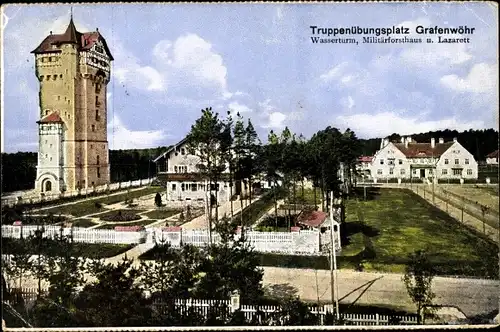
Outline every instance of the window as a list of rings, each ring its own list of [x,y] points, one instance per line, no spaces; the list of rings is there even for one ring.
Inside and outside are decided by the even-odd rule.
[[[449,164],[449,160],[447,159],[445,159],[444,162],[446,165]]]
[[[94,132],[95,130],[95,125],[91,125],[91,131]]]
[[[100,169],[98,166],[97,171],[97,177],[100,178]]]
[[[53,144],[50,144],[50,148],[52,148]]]
[[[90,149],[93,149],[93,144],[91,144],[90,147]]]
[[[91,182],[91,186],[94,187],[95,185],[95,183],[93,182]]]
[[[377,174],[381,175],[382,174],[382,170],[380,169],[378,169],[377,172]]]
[[[433,170],[431,169],[429,169],[428,172],[429,175],[432,175],[433,174]]]
[[[183,147],[181,150],[181,155],[185,155],[185,150]]]
[[[392,175],[393,173],[393,168],[390,168],[389,170],[389,174]]]
[[[196,191],[197,189],[197,185],[198,184],[194,183],[192,184],[191,185],[191,191]]]
[[[101,53],[103,53],[103,48],[99,46],[95,46],[95,48],[96,52]]]
[[[447,175],[447,169],[442,169],[442,175]]]
[[[394,165],[394,160],[389,159],[388,161],[388,165]]]
[[[458,165],[459,163],[459,159],[455,159],[455,165]]]
[[[185,191],[185,186],[183,182],[181,185],[181,190],[184,191]]]
[[[462,170],[460,169],[453,169],[453,175],[460,175],[462,174]]]
[[[51,62],[53,61],[53,58],[51,57],[50,56],[48,61]]]
[[[417,170],[415,169],[413,169],[413,175],[417,175]]]
[[[174,166],[174,172],[177,173],[178,171],[178,167],[176,166]]]
[[[60,96],[58,96],[58,102],[60,100]]]
[[[96,156],[96,164],[99,165],[100,164],[100,160],[99,156]]]
[[[171,189],[172,187],[172,191],[176,191],[176,184],[172,184]]]
[[[384,160],[382,158],[380,161],[380,165],[383,165],[384,164]]]
[[[95,88],[95,92],[96,94],[100,92],[100,84],[96,83]]]
[[[96,110],[95,113],[95,119],[96,121],[100,121],[99,110]]]
[[[52,157],[50,157],[50,161],[52,161]]]
[[[469,164],[469,159],[465,159],[464,163],[467,165]]]
[[[467,169],[467,175],[472,175],[473,171],[472,173],[472,169]]]
[[[98,96],[95,96],[95,105],[96,107],[100,106],[100,104]]]
[[[401,175],[405,175],[405,169],[401,169],[400,172]]]
[[[398,163],[399,161],[399,165],[402,165],[403,164],[403,160],[399,159]]]

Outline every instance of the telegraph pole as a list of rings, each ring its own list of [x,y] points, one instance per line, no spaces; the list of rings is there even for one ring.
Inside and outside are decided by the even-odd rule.
[[[330,228],[331,248],[330,252],[331,256],[330,263],[331,285],[331,292],[332,304],[336,303],[335,304],[336,317],[339,321],[339,316],[338,293],[337,275],[336,252],[336,248],[334,232],[333,227],[333,192],[331,192],[330,197],[330,222],[331,220]]]

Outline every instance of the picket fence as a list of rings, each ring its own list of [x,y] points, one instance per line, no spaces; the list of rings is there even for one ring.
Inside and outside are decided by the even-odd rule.
[[[117,183],[108,184],[85,188],[79,190],[62,192],[64,193],[44,194],[38,193],[33,190],[21,192],[12,193],[1,198],[2,206],[14,206],[26,202],[33,204],[45,201],[52,201],[64,198],[89,195],[96,193],[103,193],[125,189],[149,185],[153,182],[154,178],[149,178],[145,179],[142,179]]]
[[[260,306],[254,305],[241,305],[238,307],[233,307],[230,300],[181,299],[174,300],[174,308],[181,314],[187,314],[191,309],[206,319],[209,315],[211,310],[217,308],[222,315],[227,317],[236,310],[240,310],[243,314],[247,322],[258,321],[271,321],[277,325],[281,325],[281,320],[280,313],[283,311],[281,306],[264,305]],[[349,325],[367,326],[396,324],[401,325],[413,325],[418,324],[416,315],[382,315],[377,313],[373,314],[364,314],[340,313],[340,317]],[[17,294],[21,296],[27,305],[32,304],[36,299],[38,294],[38,290],[34,288],[25,288],[21,289],[12,289],[11,292],[14,298],[5,302],[12,304],[17,301],[15,298]],[[324,325],[326,322],[326,315],[333,315],[333,306],[328,305],[318,307],[314,306],[309,306],[310,312],[318,317],[318,325]],[[161,312],[165,305],[159,301],[153,301],[153,307]],[[48,289],[44,288],[41,293],[47,293]]]
[[[174,247],[179,247],[183,244],[189,244],[200,247],[206,246],[209,242],[208,230],[184,230],[179,227],[173,230],[169,229],[154,228],[144,229],[140,231],[123,231],[99,229],[92,229],[76,227],[45,226],[35,225],[21,226],[2,225],[2,237],[11,238],[26,238],[30,235],[34,235],[37,230],[44,230],[43,237],[48,238],[54,238],[58,236],[72,236],[74,242],[95,243],[130,244],[150,243],[151,244],[168,243]],[[256,251],[261,252],[300,255],[321,255],[321,233],[316,230],[303,230],[288,232],[267,232],[245,231],[245,239]],[[214,232],[212,236],[212,243],[220,243],[220,235]],[[240,229],[235,236],[235,240],[241,236]]]

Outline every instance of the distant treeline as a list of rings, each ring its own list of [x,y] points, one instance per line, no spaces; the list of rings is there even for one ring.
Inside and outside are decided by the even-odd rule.
[[[110,150],[111,182],[121,182],[156,176],[156,165],[151,161],[167,150],[167,146],[149,149],[119,150]],[[449,141],[456,137],[465,148],[474,155],[475,159],[481,161],[485,160],[488,154],[498,149],[498,132],[492,129],[486,130],[471,130],[460,132],[453,130],[436,131],[410,135],[415,142],[429,142],[433,136],[437,142],[439,138]],[[2,153],[2,192],[33,189],[35,180],[37,160],[37,152],[19,152],[17,153]],[[380,147],[381,137],[372,139],[360,139],[361,155],[373,155]],[[393,134],[388,138],[392,141],[400,141],[401,135]]]
[[[112,150],[109,152],[110,162],[111,182],[121,182],[135,180],[155,176],[156,172],[156,166],[153,160],[167,149],[166,147],[160,147],[149,149],[119,150]],[[19,152],[17,153],[2,153],[2,158],[1,162],[2,168],[2,192],[8,192],[33,189],[36,175],[37,157],[37,152]]]
[[[430,143],[431,138],[435,138],[437,144],[440,137],[443,138],[445,142],[453,140],[453,138],[457,138],[458,142],[472,154],[477,161],[484,161],[488,154],[498,149],[498,144],[499,140],[498,131],[491,129],[485,130],[471,130],[460,132],[453,130],[436,131],[404,136],[411,136],[413,141],[421,143]],[[360,139],[362,152],[363,155],[370,156],[380,149],[381,138],[375,138],[373,139]],[[396,141],[400,142],[401,135],[397,134],[393,134],[388,137],[392,141]]]

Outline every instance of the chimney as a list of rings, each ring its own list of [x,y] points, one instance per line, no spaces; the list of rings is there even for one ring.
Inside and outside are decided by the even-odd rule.
[[[405,141],[404,139],[405,148],[408,148],[408,145],[411,139],[410,137],[406,137]]]
[[[401,143],[405,143],[405,138],[403,135],[401,138]]]
[[[439,144],[443,144],[444,143],[444,139],[443,138],[439,138]]]
[[[388,145],[389,143],[389,138],[385,138],[384,143],[384,147]]]
[[[454,137],[453,140],[453,142],[457,142],[457,137]]]
[[[435,138],[432,137],[431,140],[431,148],[435,148]]]
[[[409,136],[408,135],[407,140],[409,143],[413,141],[412,140],[411,136]]]

